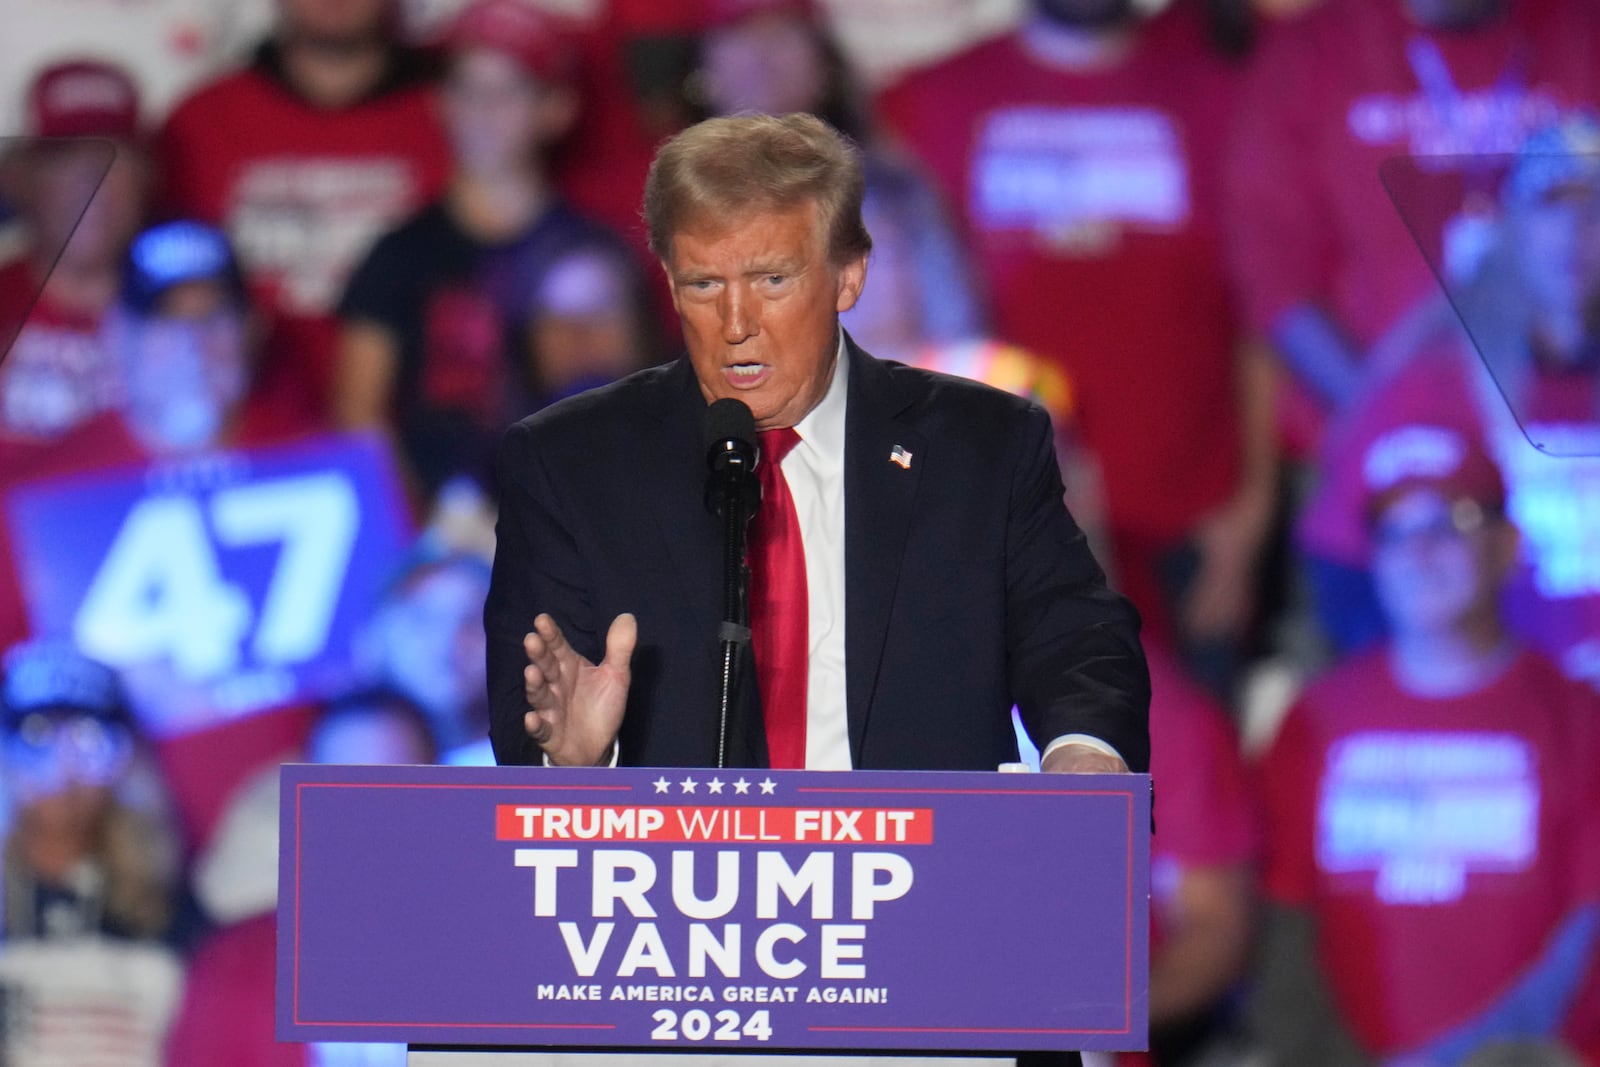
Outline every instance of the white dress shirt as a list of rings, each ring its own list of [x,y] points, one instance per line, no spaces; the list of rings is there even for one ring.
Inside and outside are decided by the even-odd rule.
[[[805,768],[843,771],[851,768],[846,700],[845,581],[845,506],[844,493],[845,417],[849,368],[841,335],[832,381],[824,397],[794,428],[801,441],[784,458],[781,468],[796,508],[805,559],[809,612]]]
[[[793,427],[801,440],[783,460],[781,468],[795,504],[805,557],[809,606],[806,745],[806,769],[851,770],[846,699],[845,577],[845,527],[844,472],[849,361],[841,329],[832,379],[823,399]],[[1103,740],[1085,734],[1069,734],[1050,740],[1041,753],[1041,761],[1062,744],[1079,743],[1120,759],[1120,754]]]

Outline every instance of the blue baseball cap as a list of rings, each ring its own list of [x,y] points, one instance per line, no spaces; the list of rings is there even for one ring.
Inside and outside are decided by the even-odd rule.
[[[29,715],[39,713],[75,713],[112,722],[127,722],[127,714],[118,676],[112,669],[83,655],[71,642],[59,639],[34,639],[15,645],[4,654],[3,677],[0,681],[0,706],[6,727],[14,727]]]
[[[238,264],[226,235],[218,228],[193,220],[176,220],[149,227],[136,236],[130,246],[122,294],[123,303],[137,314],[152,314],[165,294],[178,285],[199,281],[214,281],[223,285],[232,301],[241,308],[247,305],[247,297]]]

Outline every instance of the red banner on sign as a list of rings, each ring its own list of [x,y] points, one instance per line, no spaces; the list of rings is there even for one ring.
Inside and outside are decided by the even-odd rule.
[[[931,844],[933,840],[933,812],[927,808],[820,808],[743,806],[529,805],[501,804],[496,807],[496,839],[516,841],[602,841],[815,844]]]

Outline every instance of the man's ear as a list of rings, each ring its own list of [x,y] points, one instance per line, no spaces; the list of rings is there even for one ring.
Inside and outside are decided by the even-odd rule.
[[[863,291],[866,279],[868,258],[865,253],[846,262],[839,270],[839,279],[836,303],[836,312],[843,313],[854,307]]]

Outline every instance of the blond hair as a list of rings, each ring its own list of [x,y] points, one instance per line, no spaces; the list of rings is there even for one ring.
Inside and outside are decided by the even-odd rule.
[[[858,152],[848,139],[819,118],[799,113],[785,116],[749,115],[710,119],[690,127],[663,144],[653,160],[646,183],[643,212],[651,250],[662,260],[668,260],[674,234],[715,220],[726,226],[759,211],[782,211],[817,203],[827,236],[830,260],[837,265],[868,254],[872,244],[861,215],[866,184]]]

